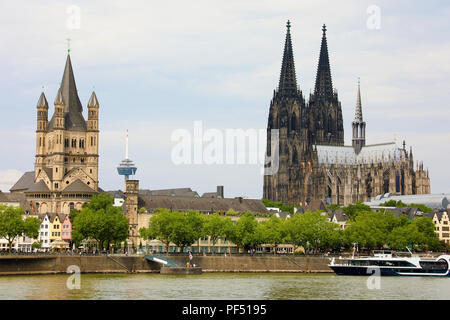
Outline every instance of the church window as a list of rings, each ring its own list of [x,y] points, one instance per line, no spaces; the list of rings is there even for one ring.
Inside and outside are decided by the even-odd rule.
[[[55,189],[58,189],[58,183],[55,183]]]
[[[90,173],[92,174],[92,169],[90,169]]]
[[[69,140],[70,139],[66,138],[64,143],[64,147],[69,147]]]

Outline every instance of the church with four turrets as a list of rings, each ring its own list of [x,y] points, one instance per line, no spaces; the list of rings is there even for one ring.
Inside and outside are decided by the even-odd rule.
[[[99,105],[95,92],[92,93],[87,105],[88,113],[87,121],[83,115],[83,108],[79,98],[70,56],[68,54],[61,83],[54,101],[54,114],[48,121],[49,107],[44,91],[40,95],[37,105],[37,118],[36,143],[35,170],[25,173],[9,191],[13,192],[24,192],[27,200],[34,212],[39,214],[50,213],[58,213],[69,214],[72,209],[81,209],[82,204],[90,201],[91,196],[99,192],[98,183],[98,162],[99,158],[98,147],[99,129],[98,125]]]
[[[363,120],[360,86],[358,82],[355,117],[352,123],[352,146],[344,146],[344,131],[342,110],[337,91],[333,88],[325,25],[322,29],[322,38],[314,91],[310,94],[307,103],[297,82],[289,20],[288,22],[280,77],[278,88],[274,91],[269,110],[267,133],[266,167],[277,168],[275,172],[264,175],[263,197],[273,201],[280,201],[293,205],[303,205],[315,200],[321,200],[328,204],[346,205],[359,201],[366,201],[378,195],[388,193],[401,195],[422,194],[430,194],[430,181],[428,171],[423,169],[423,163],[414,164],[412,147],[408,152],[405,141],[400,148],[395,142],[367,145],[365,136],[366,124]],[[276,131],[276,136],[271,134]]]

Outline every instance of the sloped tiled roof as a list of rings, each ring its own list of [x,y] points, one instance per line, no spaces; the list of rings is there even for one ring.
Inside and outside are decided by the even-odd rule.
[[[53,169],[51,168],[43,168],[43,169],[46,173],[48,177],[50,180],[51,182],[53,179]]]
[[[187,211],[191,210],[207,212],[214,212],[221,211],[225,212],[231,209],[237,212],[243,212],[250,211],[256,213],[266,213],[268,212],[262,201],[258,199],[226,198],[225,199],[219,198],[192,198],[184,197],[162,196],[143,196],[139,195],[139,207],[145,207],[147,211],[151,211],[160,208],[182,211]]]
[[[333,212],[331,216],[331,220],[333,220],[333,218],[335,218],[337,222],[346,222],[348,219],[348,215],[347,217],[345,213],[342,209],[338,209]]]
[[[34,183],[35,173],[34,171],[28,171],[30,172],[25,172],[22,176],[10,189],[10,191],[17,191],[26,190],[31,187]]]
[[[78,179],[76,180],[65,188],[62,192],[64,193],[73,192],[93,193],[96,193],[96,191],[91,188],[80,180]]]
[[[70,55],[68,55],[67,58],[63,76],[60,89],[58,93],[61,94],[65,109],[64,108],[65,130],[86,131],[86,122],[82,114],[82,106],[78,94],[71,62]],[[54,118],[53,116],[48,125],[48,131],[52,131],[54,124]],[[58,96],[56,100],[60,100]]]
[[[307,209],[307,210],[311,211],[322,210],[326,210],[326,207],[323,201],[321,200],[313,200],[308,204]]]
[[[49,188],[47,186],[43,180],[40,180],[40,181],[32,186],[26,191],[27,193],[34,192],[50,192]]]

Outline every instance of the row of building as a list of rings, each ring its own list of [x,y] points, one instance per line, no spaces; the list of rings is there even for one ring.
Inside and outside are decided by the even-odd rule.
[[[138,237],[138,230],[143,227],[148,227],[150,219],[156,210],[163,208],[181,212],[194,210],[206,214],[218,213],[229,216],[233,222],[237,222],[240,213],[251,211],[259,222],[266,220],[272,214],[289,220],[291,213],[283,212],[277,208],[265,207],[262,201],[257,199],[231,198],[223,198],[223,186],[218,186],[216,192],[210,192],[201,196],[190,188],[182,188],[158,190],[139,189],[139,180],[126,180],[125,192],[120,190],[103,192],[112,196],[116,206],[122,207],[124,213],[130,221],[130,237],[128,246],[143,247],[158,252],[165,251],[165,246],[158,240],[145,240]],[[389,194],[383,194],[365,203],[374,210],[380,212],[390,212],[397,216],[406,215],[410,220],[420,217],[429,217],[435,225],[435,231],[443,242],[450,245],[450,207],[448,203],[448,195],[396,196]],[[14,244],[14,248],[18,251],[31,252],[33,242],[41,242],[41,251],[49,251],[61,248],[72,248],[72,225],[68,214],[44,213],[37,213],[24,199],[19,193],[8,193],[0,192],[0,204],[19,206],[23,208],[27,217],[38,217],[41,221],[38,239],[31,239],[27,237],[18,237]],[[331,221],[339,225],[343,231],[348,225],[348,218],[342,209],[332,210],[327,209],[323,201],[312,201],[305,207],[295,207],[295,214],[301,214],[307,210],[314,211],[319,211]],[[213,248],[210,238],[204,237],[191,246],[194,253],[198,252],[235,253],[236,249],[235,245],[226,239],[220,239]],[[383,203],[390,200],[401,201],[407,204],[411,203],[424,204],[433,209],[435,213],[422,213],[418,207],[409,207],[401,208],[382,206]],[[292,252],[292,247],[288,245],[280,245],[277,250],[281,252]],[[0,239],[0,250],[8,250],[8,245],[6,239]],[[259,251],[271,251],[271,246],[262,246]],[[170,252],[175,252],[178,248],[173,243],[170,247]],[[235,211],[235,215],[228,214]]]

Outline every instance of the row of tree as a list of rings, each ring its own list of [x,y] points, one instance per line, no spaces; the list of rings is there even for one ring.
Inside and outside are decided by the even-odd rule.
[[[327,217],[319,212],[307,212],[292,215],[289,219],[280,219],[274,215],[259,223],[253,214],[248,212],[240,216],[239,220],[233,222],[229,217],[217,214],[203,215],[194,211],[183,213],[176,211],[160,210],[153,215],[147,228],[141,228],[140,236],[145,239],[159,239],[166,247],[167,253],[171,242],[182,249],[197,244],[199,239],[209,236],[213,249],[219,238],[225,238],[235,244],[238,248],[253,249],[263,244],[270,245],[275,249],[281,244],[291,244],[296,249],[300,247],[316,251],[340,250],[344,248],[350,248],[356,242],[360,248],[373,249],[387,247],[394,249],[404,249],[406,246],[434,250],[442,249],[432,221],[425,217],[410,221],[406,216],[396,217],[390,213],[378,213],[370,210],[370,208],[361,204],[355,204],[344,208],[350,218],[348,225],[343,231],[338,224],[329,221]]]
[[[111,248],[111,244],[118,246],[127,239],[129,226],[128,220],[122,212],[122,208],[114,206],[114,200],[107,194],[94,195],[89,203],[84,204],[81,210],[72,210],[69,216],[72,224],[72,241],[78,246],[82,241],[87,240],[95,241],[100,249]]]
[[[396,217],[390,213],[378,213],[371,210],[368,206],[358,203],[342,208],[349,220],[344,231],[320,212],[309,212],[294,214],[288,219],[281,219],[273,215],[259,223],[253,214],[249,212],[242,214],[236,222],[226,215],[213,214],[205,215],[195,211],[182,212],[160,209],[151,217],[149,227],[139,229],[140,235],[143,239],[158,239],[165,245],[167,253],[171,242],[182,249],[196,244],[200,246],[199,239],[209,236],[213,249],[220,238],[229,240],[239,248],[253,249],[263,244],[271,245],[275,248],[282,244],[291,244],[295,249],[299,247],[321,251],[326,250],[337,250],[350,247],[355,243],[368,249],[387,247],[394,249],[401,249],[407,246],[426,248],[434,250],[442,249],[432,221],[426,217],[409,220],[406,216]],[[120,207],[113,206],[113,199],[107,194],[94,195],[90,202],[84,205],[81,210],[72,210],[69,217],[72,223],[72,239],[77,245],[86,240],[96,241],[100,249],[109,248],[111,244],[119,244],[127,239],[129,226],[128,221]],[[24,218],[23,211],[20,207],[0,206],[0,238],[7,239],[11,251],[13,242],[19,236],[24,235],[37,239],[41,223],[39,218]]]
[[[20,207],[12,206],[0,205],[0,238],[4,238],[8,243],[9,252],[12,253],[12,245],[16,238],[22,236],[26,236],[30,238],[37,238],[39,234],[39,231],[41,223],[40,219],[33,217],[24,218],[24,210]]]

